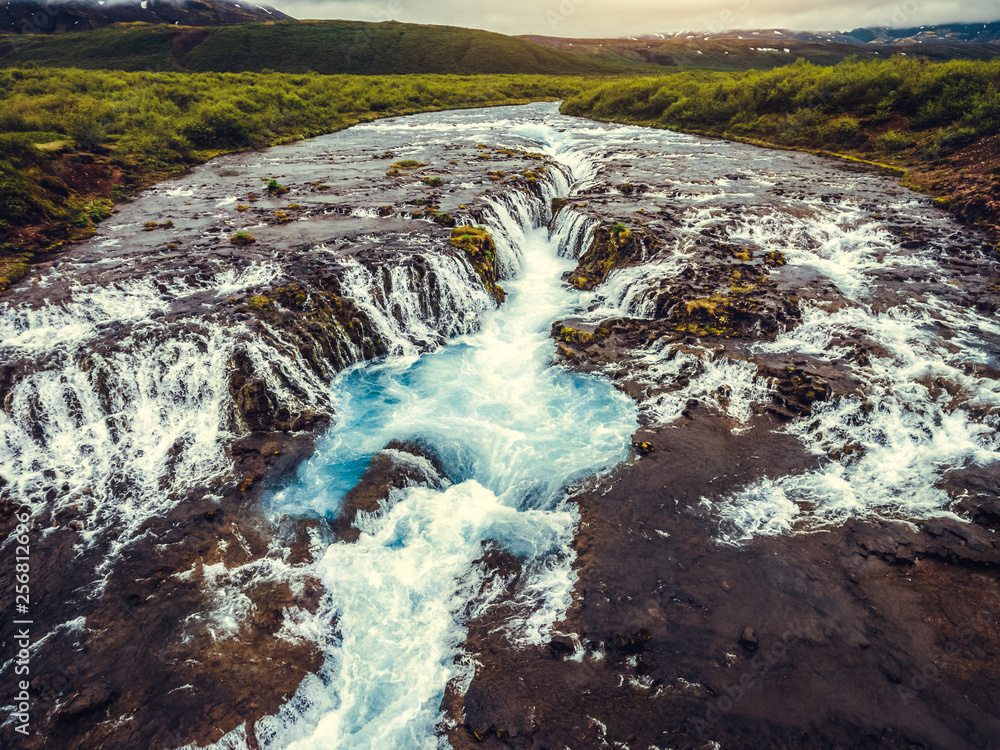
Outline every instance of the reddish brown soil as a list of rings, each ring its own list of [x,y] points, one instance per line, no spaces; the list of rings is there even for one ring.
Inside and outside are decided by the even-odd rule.
[[[171,38],[171,48],[173,56],[178,62],[182,64],[184,58],[190,51],[203,42],[208,35],[208,31],[201,28],[187,28],[182,30]]]

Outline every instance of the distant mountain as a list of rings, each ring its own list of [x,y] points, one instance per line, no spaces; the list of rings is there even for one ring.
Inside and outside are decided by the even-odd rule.
[[[673,70],[701,69],[727,71],[754,69],[765,70],[790,64],[800,59],[819,65],[833,65],[851,57],[866,59],[887,59],[896,54],[917,56],[937,61],[960,59],[984,60],[1000,57],[1000,44],[968,41],[900,41],[896,43],[878,42],[865,43],[851,36],[848,42],[846,35],[797,33],[788,31],[770,30],[760,32],[740,31],[711,35],[700,34],[656,35],[640,38],[608,39],[590,39],[526,36],[522,39],[561,50],[621,63],[650,64]]]
[[[89,30],[120,23],[139,23],[204,26],[294,19],[272,7],[246,3],[237,3],[232,0],[97,0],[90,1],[72,0],[7,0],[0,5],[0,33],[30,34],[46,34],[66,31]]]
[[[668,32],[613,39],[586,39],[526,35],[520,38],[558,49],[615,61],[645,63],[676,69],[700,69],[723,70],[766,69],[788,64],[800,58],[816,64],[830,65],[855,56],[865,59],[884,59],[897,54],[919,56],[938,61],[957,59],[990,59],[1000,56],[1000,22],[972,24],[952,24],[901,29],[879,28],[860,28],[847,32],[833,31],[823,32],[797,31],[786,29],[738,29],[715,33],[690,31]]]
[[[722,40],[797,41],[806,42],[829,42],[851,44],[905,45],[931,42],[993,44],[1000,43],[1000,21],[989,23],[963,24],[950,24],[904,28],[864,27],[845,32],[837,31],[797,31],[786,29],[740,29],[714,33],[691,31],[670,32],[641,35],[627,38],[632,41],[699,40],[703,41]]]
[[[949,24],[933,26],[924,26],[901,29],[883,28],[858,28],[846,34],[864,43],[905,44],[936,42],[963,42],[996,44],[1000,43],[1000,21],[991,23],[967,24]]]
[[[784,29],[737,29],[716,33],[689,31],[669,32],[643,35],[628,38],[634,41],[672,41],[676,40],[707,41],[718,40],[777,41],[828,42],[858,44],[859,40],[849,34],[837,31],[823,32],[807,32]]]
[[[196,27],[182,25],[146,24],[115,25],[82,33],[38,34],[27,37],[0,34],[0,67],[14,67],[30,63],[45,66],[99,69],[232,72],[272,70],[276,72],[369,75],[430,73],[447,74],[510,73],[533,74],[599,74],[656,70],[640,63],[605,60],[556,49],[496,33],[463,28],[390,22],[376,23],[341,21],[289,21]]]

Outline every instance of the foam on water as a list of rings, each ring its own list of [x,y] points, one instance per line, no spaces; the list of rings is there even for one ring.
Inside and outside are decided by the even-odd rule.
[[[684,351],[656,342],[641,354],[637,361],[642,371],[635,379],[653,389],[653,395],[642,402],[642,409],[653,421],[668,424],[680,418],[688,401],[694,399],[708,404],[735,421],[732,432],[740,432],[753,417],[753,405],[768,402],[772,390],[769,384],[759,376],[757,366],[751,362],[723,356],[717,357],[707,349]],[[686,383],[682,388],[661,392],[657,390],[678,382],[682,378]]]
[[[581,294],[562,287],[560,276],[574,264],[558,256],[545,228],[519,229],[510,213],[496,212],[509,224],[491,227],[495,235],[520,238],[521,272],[506,284],[509,299],[501,309],[484,317],[482,331],[456,339],[450,346],[420,358],[405,357],[356,368],[336,380],[338,421],[300,472],[298,482],[276,494],[271,503],[277,513],[333,514],[374,453],[392,439],[418,440],[440,455],[451,482],[442,490],[413,488],[396,493],[382,513],[363,517],[356,523],[363,533],[357,544],[335,544],[317,567],[328,593],[324,606],[337,616],[338,637],[331,642],[322,676],[303,685],[298,701],[261,730],[274,748],[436,748],[440,701],[448,681],[469,679],[468,667],[458,656],[471,594],[481,590],[484,572],[472,566],[489,540],[525,560],[529,583],[522,593],[523,615],[507,627],[520,642],[541,642],[553,621],[567,606],[572,583],[570,543],[577,515],[562,501],[568,484],[623,460],[636,418],[634,405],[602,379],[574,374],[549,364],[555,348],[548,334],[551,321],[575,309]]]
[[[729,241],[753,243],[769,251],[778,250],[783,253],[789,266],[809,267],[826,277],[849,299],[858,300],[870,293],[876,280],[870,273],[898,266],[934,267],[934,258],[900,254],[897,244],[883,223],[856,204],[846,201],[830,204],[815,200],[798,201],[797,212],[771,210],[743,213],[729,233]]]
[[[847,345],[834,345],[834,339],[870,339],[886,353],[850,366],[863,384],[859,393],[813,405],[810,417],[792,422],[787,430],[799,438],[810,453],[823,458],[816,470],[757,483],[721,503],[722,540],[736,544],[758,535],[813,529],[854,516],[915,519],[932,516],[956,516],[947,509],[952,501],[939,484],[949,471],[1000,461],[1000,382],[970,375],[964,365],[984,358],[983,340],[952,332],[975,330],[979,314],[937,301],[903,305],[877,315],[862,307],[849,307],[830,313],[814,307],[807,309],[801,326],[758,348],[762,351],[795,351],[826,360],[840,360],[853,354]],[[944,330],[938,321],[943,316],[957,328]],[[982,325],[996,328],[995,324],[982,320]]]

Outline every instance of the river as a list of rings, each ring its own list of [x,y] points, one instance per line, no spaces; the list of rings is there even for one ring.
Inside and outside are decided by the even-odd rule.
[[[0,413],[0,473],[4,495],[27,505],[34,517],[49,638],[36,644],[39,663],[80,663],[47,698],[46,727],[69,748],[119,734],[125,716],[150,722],[141,742],[228,748],[436,748],[457,721],[441,708],[448,688],[461,694],[475,677],[476,662],[466,643],[468,623],[514,601],[500,628],[510,649],[545,647],[574,600],[580,516],[573,496],[615,480],[616,468],[645,464],[632,439],[684,428],[698,403],[735,436],[766,430],[796,440],[806,458],[795,472],[757,477],[700,504],[716,545],[739,547],[763,538],[829,529],[848,520],[969,519],[968,488],[945,479],[997,463],[1000,330],[991,311],[990,276],[975,259],[981,237],[885,177],[803,155],[561,116],[552,104],[399,117],[276,149],[223,157],[151,189],[117,210],[96,236],[41,266],[0,300],[3,409]],[[173,715],[192,716],[190,704],[148,705],[157,683],[223,703],[249,688],[199,657],[227,643],[254,653],[306,653],[318,669],[292,670],[260,710],[220,709],[218,726],[172,734]],[[169,658],[147,645],[148,684],[123,699],[127,670],[99,678],[120,683],[97,703],[108,718],[83,711],[57,721],[77,680],[93,679],[130,634],[113,616],[119,603],[171,645]],[[425,478],[392,487],[377,511],[359,511],[352,539],[330,530],[377,455]],[[615,225],[629,228],[635,241],[595,288],[566,282],[600,230]],[[447,242],[453,223],[485,226],[496,242],[494,265],[507,299],[497,306],[464,253]],[[499,553],[517,561],[515,579],[490,566]],[[580,333],[575,344],[553,340],[557,320]],[[282,672],[293,658],[276,656],[259,674]],[[701,311],[712,309],[725,326],[708,331]],[[257,238],[244,248],[227,241],[239,229]],[[269,179],[289,187],[287,196],[266,192]],[[276,624],[262,629],[256,617],[273,609]],[[102,656],[82,659],[77,643]]]

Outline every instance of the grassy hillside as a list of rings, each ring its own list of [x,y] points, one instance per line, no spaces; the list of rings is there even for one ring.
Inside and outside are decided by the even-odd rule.
[[[529,35],[520,38],[557,49],[624,64],[654,64],[677,70],[715,70],[722,71],[767,70],[788,65],[800,59],[819,65],[834,65],[853,57],[861,59],[888,59],[899,53],[941,61],[957,59],[983,60],[1000,57],[1000,45],[940,41],[901,46],[867,45],[820,41],[801,41],[790,37],[705,38],[639,39],[573,39]]]
[[[847,156],[855,159],[874,160],[907,174],[909,184],[938,193],[962,217],[1000,227],[1000,60],[936,62],[899,57],[883,61],[849,60],[829,68],[802,62],[765,72],[686,72],[664,77],[623,80],[597,85],[565,101],[562,112],[596,119],[667,128]]]
[[[109,215],[112,202],[159,178],[222,153],[267,145],[331,132],[361,121],[417,112],[564,98],[594,82],[582,78],[529,76],[411,76],[381,77],[230,73],[147,73],[34,68],[0,70],[0,290],[27,270],[27,263],[34,252],[58,249],[62,243],[94,234],[94,224]]]
[[[13,67],[26,64],[56,67],[104,68],[126,70],[166,70],[181,69],[172,54],[171,41],[179,32],[177,28],[168,26],[137,24],[133,25],[54,35],[36,35],[0,36],[0,67]]]
[[[83,33],[0,37],[0,67],[18,67],[31,63],[42,66],[135,70],[186,70],[196,72],[263,72],[384,75],[393,74],[596,74],[638,70],[635,63],[623,64],[601,60],[495,33],[454,27],[395,23],[369,23],[340,21],[288,22],[200,28],[141,24],[122,24]]]

